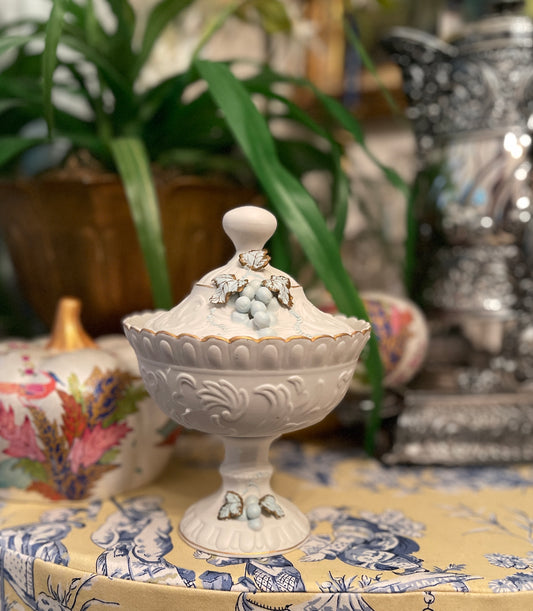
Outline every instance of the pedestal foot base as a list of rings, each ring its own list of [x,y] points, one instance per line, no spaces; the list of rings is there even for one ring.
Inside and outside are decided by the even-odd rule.
[[[228,497],[228,492],[223,491],[195,503],[187,510],[180,524],[179,531],[183,539],[194,548],[217,555],[232,557],[264,557],[282,554],[296,548],[304,542],[310,531],[310,525],[304,514],[289,501],[278,496],[271,495],[277,507],[277,512],[284,515],[277,517],[263,509],[257,518],[247,516],[247,508],[243,502],[241,515],[236,515],[239,511],[239,495]],[[236,516],[223,519],[219,517],[221,508],[226,506],[235,500],[233,511]],[[249,515],[255,516],[254,511],[248,511]]]

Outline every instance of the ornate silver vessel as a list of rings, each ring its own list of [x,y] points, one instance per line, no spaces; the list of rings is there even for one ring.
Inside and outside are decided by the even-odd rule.
[[[386,461],[448,464],[497,463],[531,459],[530,429],[533,404],[533,238],[531,164],[533,117],[533,22],[521,13],[523,1],[493,1],[488,15],[469,25],[454,40],[446,42],[422,32],[406,28],[394,29],[384,43],[402,71],[408,103],[407,116],[411,120],[418,147],[417,199],[414,211],[416,246],[412,293],[427,315],[431,332],[430,347],[424,371],[405,396],[405,407],[398,420],[395,444]]]
[[[455,367],[455,389],[479,392],[516,391],[533,378],[533,326],[531,314],[533,310],[533,256],[531,170],[531,132],[533,125],[533,23],[517,11],[523,2],[492,2],[492,11],[479,21],[471,24],[452,42],[445,42],[425,33],[407,28],[397,28],[384,43],[402,70],[409,106],[406,114],[411,120],[418,144],[420,168],[418,179],[419,196],[415,212],[418,232],[414,295],[433,322],[433,336],[437,341],[440,365]]]

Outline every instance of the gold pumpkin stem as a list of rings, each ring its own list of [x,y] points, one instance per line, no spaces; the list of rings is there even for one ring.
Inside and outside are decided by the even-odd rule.
[[[70,351],[79,350],[85,348],[95,348],[97,345],[84,329],[81,323],[81,301],[74,297],[62,297],[57,305],[50,338],[46,348],[61,351]]]

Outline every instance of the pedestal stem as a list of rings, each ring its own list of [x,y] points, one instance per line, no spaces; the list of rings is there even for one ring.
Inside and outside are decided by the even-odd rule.
[[[220,472],[223,479],[223,489],[237,491],[243,494],[254,493],[262,496],[271,492],[270,485],[270,480],[273,472],[273,468],[269,460],[269,452],[271,444],[276,437],[239,438],[235,437],[224,437],[225,457],[220,467]]]
[[[241,557],[260,557],[281,554],[301,544],[310,532],[309,522],[304,514],[288,500],[271,491],[270,482],[273,468],[269,461],[269,448],[275,437],[224,437],[225,457],[220,469],[223,483],[216,493],[195,503],[186,512],[180,524],[180,533],[189,544],[210,553]]]

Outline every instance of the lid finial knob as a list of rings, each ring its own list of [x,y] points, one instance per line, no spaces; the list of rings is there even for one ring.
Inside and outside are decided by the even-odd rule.
[[[277,222],[276,218],[272,213],[265,209],[257,206],[248,205],[236,208],[229,211],[223,216],[223,228],[232,241],[238,253],[254,250],[261,250],[273,234],[277,226]]]

